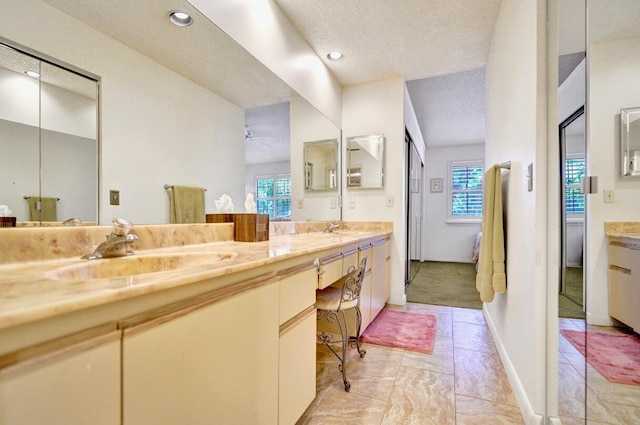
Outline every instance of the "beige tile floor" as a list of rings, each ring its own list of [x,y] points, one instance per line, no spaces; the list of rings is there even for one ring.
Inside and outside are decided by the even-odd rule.
[[[610,424],[633,425],[640,424],[640,386],[618,384],[609,382],[590,365],[585,365],[585,359],[560,333],[559,342],[559,415],[564,425],[585,424],[585,412],[588,425]],[[559,323],[560,329],[585,330],[585,320],[575,319],[566,319],[560,318]],[[589,326],[589,331],[600,332],[620,332],[617,328],[609,327]],[[585,388],[585,375],[587,383]]]
[[[351,386],[350,392],[345,392],[335,357],[322,345],[318,345],[317,366],[317,397],[300,419],[297,425],[330,424],[351,425],[396,424],[409,425],[448,424],[455,425],[478,424],[524,424],[503,367],[488,330],[481,310],[408,303],[402,307],[389,307],[413,312],[434,314],[438,317],[437,334],[433,355],[429,355],[366,344],[367,355],[361,360],[352,349],[347,371]]]

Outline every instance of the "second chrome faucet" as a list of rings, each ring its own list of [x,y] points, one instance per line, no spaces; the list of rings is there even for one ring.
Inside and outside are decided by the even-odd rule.
[[[112,231],[106,238],[106,240],[97,246],[93,253],[83,256],[82,259],[96,259],[117,257],[121,257],[133,254],[133,252],[128,250],[128,246],[139,239],[135,234],[130,234],[129,231],[133,228],[133,224],[121,218],[112,218],[113,227]]]

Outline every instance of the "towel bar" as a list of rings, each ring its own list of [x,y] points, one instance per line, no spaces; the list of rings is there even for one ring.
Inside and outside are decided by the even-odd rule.
[[[23,196],[23,198],[26,200],[28,200],[32,197],[30,196],[25,196],[27,195]],[[60,201],[61,199],[56,197],[56,199],[55,197],[56,201]]]
[[[167,190],[171,190],[173,187],[173,185],[165,184],[164,185],[164,189]],[[206,187],[204,190],[207,191]]]
[[[508,161],[498,164],[499,167],[505,169],[509,169],[510,171],[511,165],[511,161]]]

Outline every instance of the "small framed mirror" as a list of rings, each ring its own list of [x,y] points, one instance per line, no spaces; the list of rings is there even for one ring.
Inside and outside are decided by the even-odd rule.
[[[329,139],[327,140],[313,141],[304,143],[304,172],[305,192],[324,191],[337,191],[339,180],[337,165],[337,156],[338,144],[337,139]]]
[[[347,144],[347,187],[352,188],[383,188],[384,162],[384,135],[380,134],[376,135],[370,135],[350,137],[346,138]]]
[[[622,177],[629,177],[640,176],[640,107],[630,108],[621,109],[620,118],[620,141],[621,149],[620,158],[621,160],[620,169]]]

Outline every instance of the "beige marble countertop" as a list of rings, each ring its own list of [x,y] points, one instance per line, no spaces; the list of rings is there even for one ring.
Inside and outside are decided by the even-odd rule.
[[[640,222],[634,221],[628,221],[626,222],[605,222],[605,233],[606,237],[623,239],[633,243],[640,241]]]
[[[223,254],[225,260],[218,262],[199,261],[195,264],[174,270],[109,278],[84,278],[80,277],[66,278],[63,271],[92,262],[116,262],[122,259],[84,260],[78,257],[23,262],[0,265],[0,329],[6,328],[135,297],[257,268],[289,259],[345,246],[363,243],[390,235],[392,230],[379,228],[375,230],[343,230],[328,234],[318,232],[271,236],[269,241],[252,243],[228,241],[195,244],[157,249],[142,249],[126,259],[159,255],[182,255],[191,253],[195,256],[218,258],[217,254]]]

